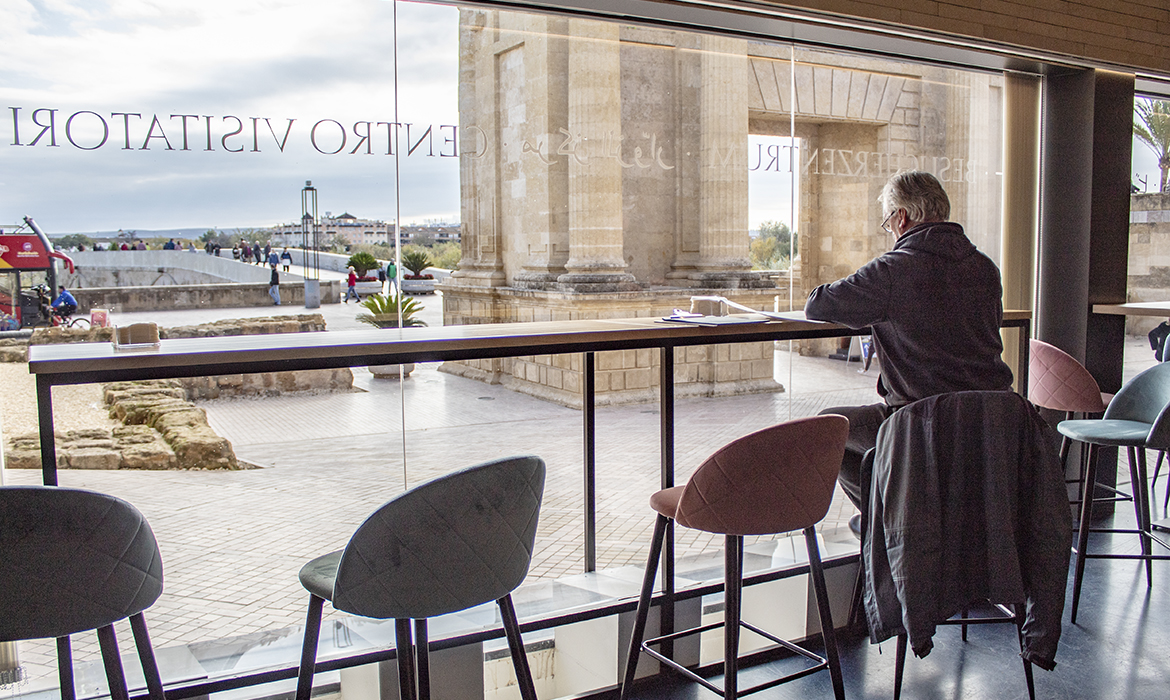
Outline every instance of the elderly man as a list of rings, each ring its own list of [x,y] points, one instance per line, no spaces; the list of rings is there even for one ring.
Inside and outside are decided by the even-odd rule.
[[[881,370],[876,389],[885,402],[866,406],[833,408],[823,412],[845,415],[850,421],[850,432],[839,478],[843,490],[859,509],[866,510],[861,500],[860,467],[865,451],[875,446],[879,425],[900,407],[933,395],[966,390],[1010,390],[1012,371],[1001,359],[1002,286],[999,270],[989,258],[974,247],[959,224],[949,222],[950,202],[939,181],[929,173],[909,170],[890,177],[880,196],[884,217],[882,228],[896,239],[892,250],[872,260],[847,278],[815,288],[805,304],[807,318],[834,322],[853,328],[871,327]],[[860,517],[849,523],[857,533]]]

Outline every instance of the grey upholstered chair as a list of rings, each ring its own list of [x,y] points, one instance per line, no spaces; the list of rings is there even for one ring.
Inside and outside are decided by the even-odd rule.
[[[1063,435],[1088,445],[1087,467],[1081,495],[1082,502],[1089,505],[1082,507],[1076,546],[1071,621],[1076,623],[1086,558],[1141,558],[1145,560],[1147,585],[1152,585],[1152,560],[1170,560],[1170,555],[1153,554],[1151,545],[1155,543],[1165,549],[1170,547],[1153,533],[1147,481],[1146,449],[1170,450],[1170,362],[1163,362],[1137,375],[1122,387],[1107,408],[1101,420],[1067,420],[1058,424],[1057,429]],[[1097,531],[1135,533],[1139,535],[1142,555],[1099,553],[1087,553],[1093,502],[1096,488],[1097,457],[1099,446],[1122,447],[1127,448],[1137,527],[1133,529],[1106,528]]]
[[[62,698],[68,700],[75,698],[69,634],[96,629],[113,700],[128,700],[128,692],[112,623],[129,617],[151,700],[164,700],[163,690],[142,611],[151,606],[162,593],[162,563],[156,540],[146,520],[132,505],[115,497],[84,490],[41,486],[0,487],[0,608],[0,642],[56,637]]]
[[[429,673],[426,619],[497,601],[524,700],[537,700],[510,593],[524,580],[530,564],[545,479],[545,463],[536,456],[520,456],[484,463],[429,481],[385,503],[359,527],[345,548],[310,561],[300,570],[300,581],[311,594],[299,675],[296,700],[309,700],[316,660],[316,652],[324,601],[330,599],[335,609],[370,618],[396,620],[396,640],[401,698],[429,698]],[[411,620],[414,624],[414,641],[411,637]]]

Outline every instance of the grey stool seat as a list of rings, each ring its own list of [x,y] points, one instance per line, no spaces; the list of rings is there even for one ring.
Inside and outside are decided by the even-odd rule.
[[[58,667],[62,699],[72,700],[75,696],[69,635],[96,629],[112,699],[128,700],[129,694],[112,623],[129,618],[151,699],[164,700],[163,690],[143,614],[162,594],[163,576],[161,557],[153,532],[139,511],[119,498],[86,490],[42,486],[0,486],[0,608],[0,642],[47,638],[57,639]]]
[[[1123,447],[1144,445],[1151,429],[1151,423],[1130,420],[1108,419],[1063,420],[1059,425],[1059,431],[1070,439],[1099,445]]]
[[[483,463],[424,483],[382,505],[358,528],[345,548],[310,560],[299,572],[300,582],[311,593],[296,696],[297,700],[309,700],[324,601],[329,600],[337,610],[369,618],[395,620],[397,657],[401,698],[430,698],[427,618],[456,612],[492,601],[497,603],[524,700],[537,700],[510,593],[523,582],[530,566],[545,478],[545,463],[536,456],[520,456]]]
[[[1081,495],[1082,504],[1076,547],[1071,622],[1076,623],[1086,558],[1145,559],[1147,585],[1152,585],[1152,559],[1170,559],[1170,555],[1154,555],[1151,548],[1154,542],[1170,550],[1170,546],[1152,531],[1147,476],[1146,448],[1164,450],[1170,447],[1170,363],[1161,363],[1139,374],[1122,387],[1108,406],[1101,420],[1066,420],[1058,424],[1057,429],[1062,435],[1088,444],[1087,464]],[[1106,528],[1095,531],[1136,533],[1140,537],[1141,555],[1101,553],[1088,554],[1088,543],[1096,485],[1098,451],[1101,446],[1127,448],[1137,529]]]

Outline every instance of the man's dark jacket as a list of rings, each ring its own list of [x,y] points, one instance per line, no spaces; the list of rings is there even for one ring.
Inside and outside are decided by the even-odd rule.
[[[865,608],[873,643],[906,632],[915,655],[924,656],[931,650],[935,625],[977,600],[1024,605],[1023,658],[1051,671],[1061,631],[1071,533],[1064,479],[1051,430],[1025,398],[1011,391],[972,391],[931,397],[896,411],[880,428],[873,468],[873,488],[869,503],[869,525],[862,555],[866,571]]]
[[[817,287],[806,301],[805,312],[808,319],[830,321],[854,328],[872,327],[875,346],[882,367],[877,390],[890,406],[899,407],[935,394],[971,390],[1007,390],[1013,374],[1001,358],[1002,288],[999,271],[991,260],[975,248],[957,223],[932,221],[910,229],[896,243],[893,250],[878,257],[844,279]]]

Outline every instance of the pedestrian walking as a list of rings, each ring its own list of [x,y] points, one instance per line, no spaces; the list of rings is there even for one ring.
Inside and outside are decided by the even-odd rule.
[[[291,263],[292,261],[292,257],[287,247],[286,246],[280,256],[284,272],[289,272]]]
[[[397,268],[395,262],[392,260],[388,262],[386,269],[386,276],[388,281],[387,290],[389,292],[397,293]]]
[[[348,269],[347,283],[348,287],[344,299],[343,298],[344,303],[348,303],[351,297],[360,302],[360,298],[356,291],[357,275],[354,267],[350,266]]]
[[[273,300],[275,305],[281,305],[281,302],[279,290],[279,273],[275,264],[271,266],[270,286],[268,291]]]

